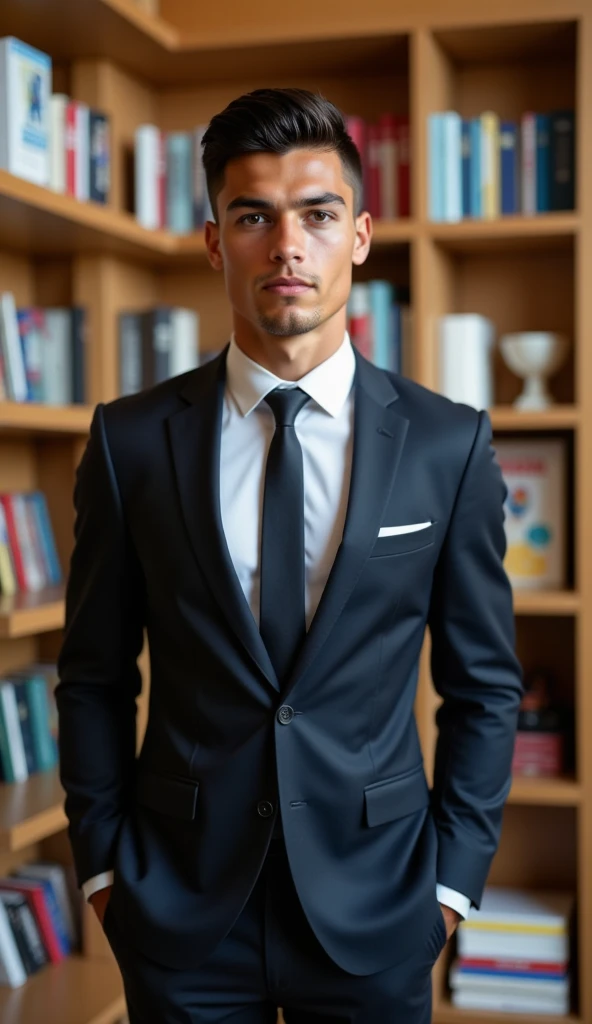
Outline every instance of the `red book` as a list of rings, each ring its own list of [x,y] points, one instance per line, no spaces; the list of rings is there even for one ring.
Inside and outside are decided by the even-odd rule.
[[[77,104],[75,100],[70,100],[66,106],[65,129],[66,171],[66,195],[76,196],[76,112]]]
[[[46,948],[51,962],[58,963],[65,959],[49,913],[42,884],[14,877],[1,877],[0,882],[0,889],[8,889],[22,893],[27,899],[38,925],[42,941]]]
[[[380,206],[381,148],[381,130],[379,125],[369,124],[367,134],[368,176],[368,211],[373,218],[380,218],[382,214]]]
[[[14,508],[11,494],[0,494],[0,501],[4,507],[10,552],[13,560],[18,589],[21,591],[27,591],[27,581],[24,563],[19,542],[15,518]]]
[[[410,125],[409,118],[405,116],[400,116],[396,118],[397,125],[396,129],[397,149],[398,187],[399,217],[410,217],[410,170],[411,158],[410,135]]]
[[[504,973],[530,974],[534,976],[539,975],[552,975],[563,978],[568,972],[568,962],[533,962],[525,960],[501,959],[486,959],[466,958],[460,957],[458,961],[458,967],[468,970],[489,971]]]

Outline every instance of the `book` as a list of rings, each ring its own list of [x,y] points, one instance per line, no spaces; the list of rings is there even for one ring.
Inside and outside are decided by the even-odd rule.
[[[89,113],[89,196],[91,200],[104,204],[108,202],[109,197],[111,160],[110,155],[110,121],[107,115],[92,108]]]
[[[41,938],[46,949],[51,963],[58,963],[65,959],[47,902],[47,897],[44,885],[41,883],[11,876],[0,877],[0,891],[15,891],[25,895],[38,926]]]
[[[50,98],[50,135],[49,158],[49,187],[59,193],[66,193],[66,117],[69,98],[66,94],[53,94]]]
[[[37,184],[45,186],[49,183],[49,148],[50,126],[49,99],[51,92],[52,66],[51,57],[14,37],[5,37],[0,40],[0,167],[13,174]]]
[[[12,988],[22,987],[27,978],[27,972],[25,968],[7,910],[1,898],[0,901],[0,985],[6,985]]]
[[[457,933],[457,948],[459,956],[465,959],[508,959],[547,962],[566,962],[569,958],[569,935],[574,903],[573,894],[568,892],[528,890],[487,885],[479,910],[471,908],[468,918],[460,923]]]
[[[563,588],[566,584],[566,544],[565,525],[566,449],[563,439],[556,438],[547,440],[496,440],[495,445],[497,456],[508,491],[504,506],[507,547],[504,566],[514,587],[526,589]]]
[[[148,124],[142,124],[136,129],[134,139],[135,163],[134,167],[135,181],[135,211],[138,222],[147,229],[155,229],[164,226],[161,216],[160,188],[161,136],[160,130],[154,125]]]
[[[0,685],[0,759],[4,781],[11,783],[25,781],[29,775],[25,748],[24,744],[14,683],[4,680]]]
[[[42,967],[48,962],[48,956],[40,936],[37,924],[29,906],[26,896],[20,893],[4,891],[0,893],[0,900],[6,909],[20,955],[27,975],[30,976]]]
[[[437,325],[438,339],[438,391],[453,401],[470,405],[480,410],[491,407],[493,396],[493,389],[491,359],[494,336],[494,325],[489,319],[477,314],[451,314],[440,318]]]
[[[552,111],[549,119],[550,145],[550,178],[549,193],[550,209],[554,211],[571,210],[575,208],[575,114],[573,110]]]
[[[166,138],[166,224],[169,230],[178,234],[185,234],[193,231],[193,193],[192,138],[190,132],[168,132]]]

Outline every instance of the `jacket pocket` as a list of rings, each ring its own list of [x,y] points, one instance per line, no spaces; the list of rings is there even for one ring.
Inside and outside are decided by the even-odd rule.
[[[158,812],[187,820],[195,820],[199,785],[197,781],[184,780],[148,772],[143,772],[138,775],[136,794],[138,803]]]
[[[410,771],[366,786],[364,790],[366,819],[366,824],[371,827],[395,820],[423,809],[429,805],[429,791],[422,764]]]
[[[434,543],[436,523],[434,520],[431,525],[423,529],[403,534],[379,537],[376,540],[371,553],[371,557],[376,557],[408,553],[428,547]]]

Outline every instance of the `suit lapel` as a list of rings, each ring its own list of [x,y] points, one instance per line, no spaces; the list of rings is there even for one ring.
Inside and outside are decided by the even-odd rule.
[[[398,397],[396,390],[390,379],[356,353],[356,369],[354,407],[354,431],[352,469],[348,504],[343,537],[317,610],[302,647],[288,686],[282,691],[283,697],[305,673],[330,635],[374,545],[399,464],[409,422],[391,407]]]
[[[168,423],[173,462],[184,520],[194,554],[213,594],[230,625],[253,660],[275,689],[279,689],[279,682],[233,566],[222,525],[220,506],[220,444],[225,378],[226,351],[188,378],[181,395],[190,404],[169,418]]]

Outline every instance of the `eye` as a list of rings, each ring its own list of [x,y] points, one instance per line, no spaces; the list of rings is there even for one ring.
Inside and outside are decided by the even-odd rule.
[[[327,211],[317,210],[312,211],[313,216],[316,216],[326,218],[323,220],[317,222],[319,223],[325,223],[331,219],[331,215]]]
[[[260,222],[253,221],[253,218],[263,217],[264,215],[260,213],[250,213],[243,216],[239,218],[238,223],[249,223],[255,225]]]

